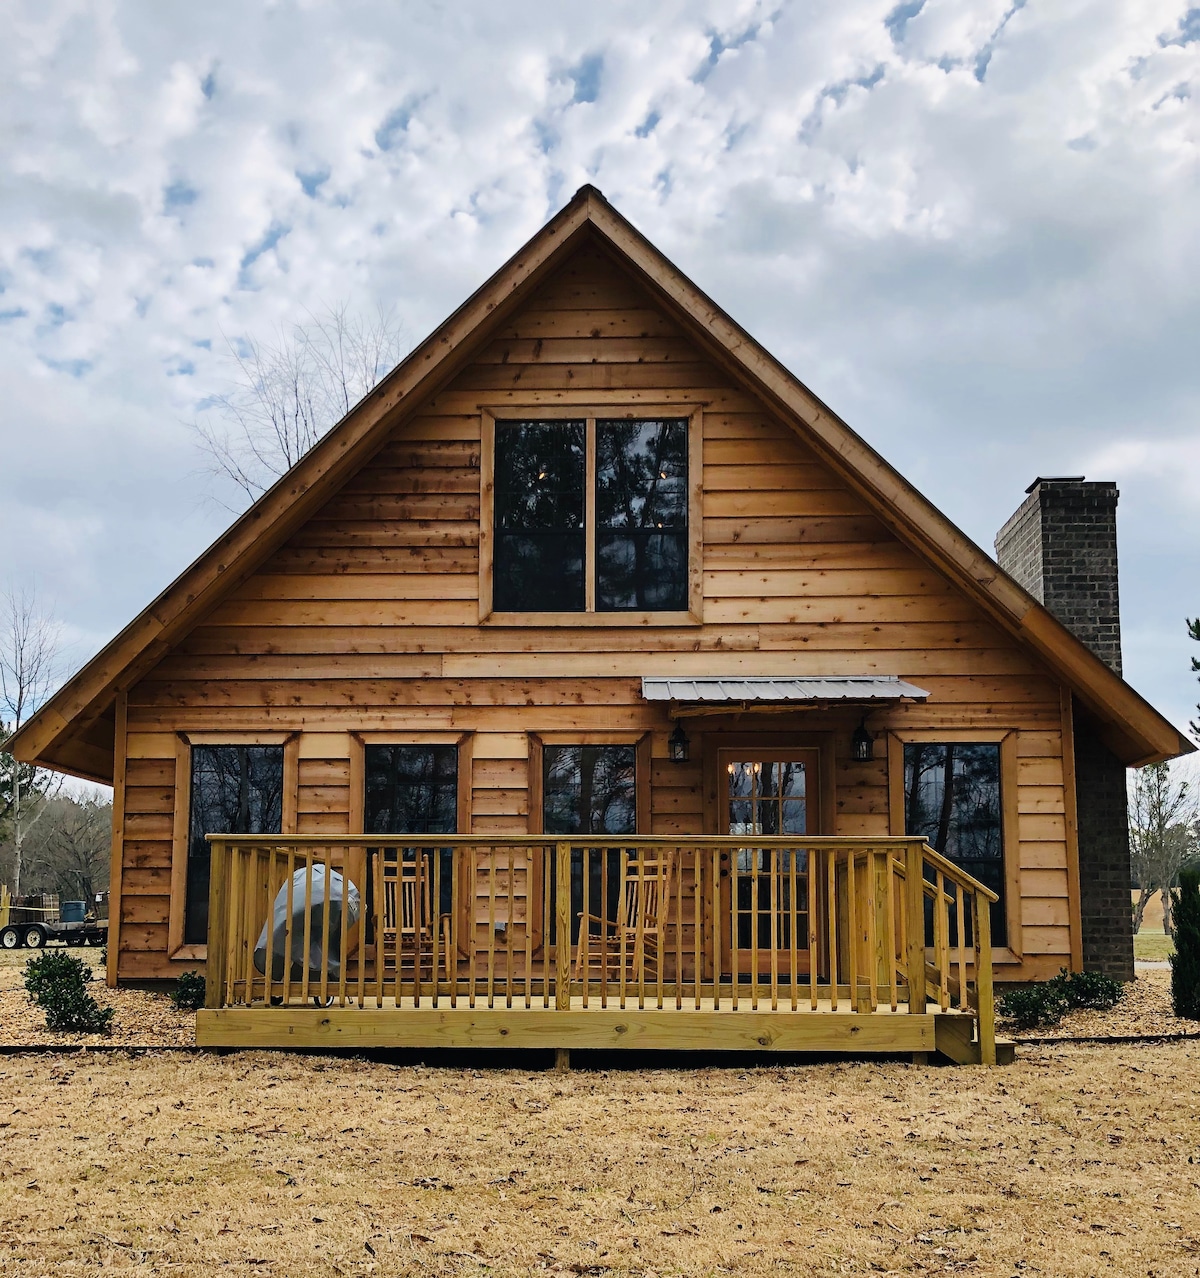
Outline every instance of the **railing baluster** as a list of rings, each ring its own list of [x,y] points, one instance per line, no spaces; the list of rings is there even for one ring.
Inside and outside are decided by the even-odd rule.
[[[797,934],[801,912],[799,908],[797,864],[800,850],[793,848],[786,853],[789,859],[789,924],[788,928],[790,973],[790,1005],[793,1012],[798,1009],[798,951]]]
[[[337,996],[337,1006],[346,1007],[347,981],[347,968],[349,952],[349,933],[350,929],[349,910],[349,901],[350,885],[348,859],[348,848],[342,844],[341,854],[342,902],[340,916],[339,972]]]
[[[533,933],[533,922],[531,904],[533,899],[533,869],[534,859],[532,853],[526,848],[525,855],[525,913],[524,1002],[527,1009],[532,1007]]]
[[[229,885],[227,844],[222,838],[211,842],[210,854],[208,958],[206,964],[205,1009],[219,1009],[227,1004],[225,956],[228,936],[228,921]]]
[[[287,874],[285,904],[284,948],[282,990],[282,1002],[284,1006],[289,1005],[291,998],[291,971],[293,959],[293,932],[295,853],[295,847],[289,845],[286,869]]]
[[[507,914],[505,930],[506,949],[505,992],[506,990],[505,1007],[513,1008],[514,965],[515,886],[514,850],[511,846],[507,849]]]
[[[355,884],[359,892],[359,917],[357,923],[356,966],[356,991],[355,1000],[359,1009],[365,1006],[365,975],[366,953],[367,918],[366,914],[368,897],[367,890],[368,875],[367,871],[368,859],[366,851],[362,850],[354,860],[359,876],[359,882]]]
[[[618,1005],[621,1010],[625,1010],[626,1002],[627,970],[627,929],[620,926],[618,935],[619,963],[618,979],[619,985],[619,998]],[[618,848],[619,892],[617,907],[620,912],[627,911],[628,895],[628,857]]]
[[[869,850],[864,853],[864,876],[866,887],[866,950],[864,966],[866,970],[867,980],[868,1007],[872,1013],[878,1008],[878,989],[880,958],[878,944],[878,928],[876,914],[878,903],[877,876],[877,859],[875,853]]]
[[[770,890],[769,894],[770,910],[770,990],[772,1011],[778,1011],[778,938],[781,921],[779,849],[773,846],[769,851],[770,865]]]
[[[810,1011],[818,1011],[818,946],[819,894],[818,885],[820,881],[818,865],[827,859],[823,851],[810,846],[806,851],[806,893],[807,915],[807,939],[809,959],[809,977]]]
[[[494,1007],[495,977],[496,920],[495,916],[496,896],[496,849],[493,847],[490,871],[487,876],[488,883],[487,930],[486,995],[488,1008]]]
[[[890,850],[886,850],[883,854],[884,871],[886,886],[886,936],[888,985],[891,1011],[896,1013],[898,1006],[897,967],[896,905],[894,864]]]
[[[305,847],[305,880],[302,970],[302,979],[301,996],[306,1005],[310,995],[310,967],[312,910],[313,868],[312,849],[310,845]]]
[[[331,913],[332,877],[330,849],[326,846],[323,850],[324,862],[324,907],[322,912],[321,943],[320,999],[322,1006],[328,1005],[329,997],[328,991],[329,979],[329,941],[331,926]]]
[[[936,899],[935,916],[937,924],[935,931],[939,995],[938,1002],[942,1011],[948,1010],[949,1002],[949,921],[944,876],[939,869],[935,875]]]
[[[830,849],[827,865],[827,906],[828,910],[827,931],[827,941],[829,969],[830,1002],[832,1011],[837,1011],[839,1006],[838,993],[837,916],[837,858],[834,850]]]
[[[685,860],[682,849],[672,848],[671,854],[675,872],[676,899],[675,920],[676,953],[675,972],[676,1010],[682,1009],[684,974],[683,956],[684,950],[683,880],[685,865]]]
[[[703,877],[703,859],[699,849],[693,849],[693,878],[694,882],[693,903],[694,998],[694,1010],[701,1010],[703,970],[703,912],[705,897]]]
[[[959,991],[958,1006],[961,1011],[967,1011],[967,973],[965,943],[966,931],[964,909],[964,892],[961,884],[956,884],[956,919],[957,953],[959,977]]]
[[[382,846],[374,851],[374,924],[375,950],[375,987],[376,1007],[381,1008],[383,1004],[386,974],[386,959],[387,953],[385,933],[386,910],[385,903],[385,864],[386,852]]]
[[[432,937],[431,983],[431,1005],[435,1008],[440,1007],[439,978],[442,938],[441,883],[441,872],[442,854],[441,849],[434,849],[431,855],[430,870],[432,881],[430,926]]]
[[[847,865],[847,882],[846,899],[847,911],[846,944],[848,955],[849,977],[849,998],[851,1011],[859,1011],[860,944],[857,891],[857,859],[856,850],[852,849],[848,852]]]
[[[571,999],[570,983],[571,951],[570,885],[571,881],[571,843],[559,842],[556,851],[556,911],[556,992],[555,1007],[559,1010],[569,1010]]]

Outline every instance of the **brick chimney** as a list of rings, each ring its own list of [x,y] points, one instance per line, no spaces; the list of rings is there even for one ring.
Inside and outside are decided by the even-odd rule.
[[[998,563],[1115,672],[1122,674],[1116,532],[1116,509],[1119,495],[1115,484],[1068,478],[1037,478],[1027,490],[1027,498],[995,537]],[[1126,770],[1102,740],[1100,727],[1077,700],[1072,701],[1081,899],[1080,904],[1083,966],[1128,981],[1134,974],[1130,902],[1130,866],[1126,794]]]
[[[1119,494],[1114,483],[1086,482],[1083,477],[1039,478],[1026,490],[1028,497],[995,537],[997,562],[1112,669],[1122,674],[1116,530],[1116,510]]]

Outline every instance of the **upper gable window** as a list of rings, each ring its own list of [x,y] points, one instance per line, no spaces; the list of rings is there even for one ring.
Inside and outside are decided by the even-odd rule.
[[[489,490],[486,472],[482,535],[491,548],[490,563],[482,561],[484,610],[514,620],[533,614],[584,614],[613,620],[676,620],[698,610],[698,510],[689,477],[698,467],[698,422],[690,416],[564,417],[496,420],[491,426],[492,483]]]

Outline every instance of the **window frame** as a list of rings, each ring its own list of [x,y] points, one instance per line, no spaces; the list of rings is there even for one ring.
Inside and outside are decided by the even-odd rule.
[[[552,405],[515,403],[481,409],[479,560],[479,624],[530,627],[581,626],[674,626],[703,624],[703,407],[694,403],[629,405],[561,402]],[[687,609],[678,611],[596,610],[596,420],[622,420],[686,419],[688,480],[687,581]],[[585,421],[584,562],[585,608],[576,612],[496,612],[493,606],[493,579],[495,544],[495,431],[497,421]]]
[[[281,837],[296,834],[300,732],[180,732],[176,734],[175,775],[167,949],[170,960],[206,960],[208,944],[185,944],[187,865],[190,836],[192,747],[283,746]]]
[[[1023,957],[1018,793],[1017,729],[893,729],[888,732],[888,771],[889,827],[893,835],[905,835],[904,748],[905,744],[998,744],[1000,763],[1000,805],[1006,938],[993,938],[993,961],[999,963],[1020,963]]]

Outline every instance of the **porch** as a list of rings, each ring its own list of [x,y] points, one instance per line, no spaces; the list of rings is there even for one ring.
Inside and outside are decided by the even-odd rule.
[[[942,1053],[960,1062],[996,1063],[989,909],[994,894],[918,839],[742,836],[671,837],[368,835],[349,837],[212,836],[208,932],[208,999],[197,1019],[197,1043],[224,1047],[529,1047]]]

